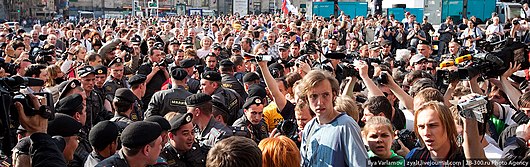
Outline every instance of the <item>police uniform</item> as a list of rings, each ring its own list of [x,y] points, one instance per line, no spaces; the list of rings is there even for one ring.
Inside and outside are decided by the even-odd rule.
[[[158,139],[162,132],[162,128],[158,124],[151,122],[142,121],[138,121],[130,124],[129,126],[125,128],[121,134],[120,139],[122,142],[122,146],[128,148],[134,148],[143,147],[148,144]],[[138,164],[134,164],[128,165],[133,162],[128,162],[122,148],[122,149],[112,156],[102,161],[95,166],[100,167],[112,167],[110,166],[119,167],[123,167],[134,166]]]
[[[241,109],[243,104],[243,100],[241,96],[233,90],[224,88],[220,86],[213,92],[211,96],[212,98],[217,100],[222,103],[226,105],[229,110],[228,118],[226,122],[227,125],[232,125],[233,122],[243,114]],[[218,72],[210,71],[209,72],[205,72],[201,78],[211,81],[221,82],[221,76]]]
[[[247,94],[243,86],[234,76],[235,75],[225,74],[221,74],[222,80],[221,78],[221,83],[224,88],[226,88],[231,89],[235,91],[240,95],[241,95],[242,99],[246,99],[247,98]],[[225,59],[220,62],[220,66],[224,68],[233,68],[234,66],[234,64],[229,60]]]
[[[188,91],[194,94],[198,92],[200,89],[200,81],[194,78],[191,78],[191,74],[188,74],[187,79],[187,83],[186,81]],[[182,68],[189,68],[194,67],[194,66],[196,63],[197,62],[193,59],[185,59],[179,62],[179,67]]]
[[[118,126],[114,123],[109,121],[102,121],[94,126],[90,132],[89,137],[89,141],[92,146],[97,149],[101,149],[106,147],[112,143],[112,142],[116,142],[117,138],[119,135],[120,130]],[[88,156],[86,161],[84,165],[86,167],[93,167],[106,158],[106,157],[101,156],[96,150],[93,150]]]
[[[263,139],[267,138],[269,136],[268,133],[268,129],[267,125],[263,119],[259,120],[261,122],[256,125],[252,124],[244,114],[243,116],[242,116],[234,122],[233,126],[236,127],[241,127],[248,128],[248,129],[251,134],[251,139],[252,139],[258,143]],[[252,105],[263,105],[263,102],[260,97],[254,96],[248,99],[245,103],[244,108],[247,109]]]
[[[169,112],[173,112],[186,113],[187,111],[185,100],[188,96],[192,95],[192,93],[188,92],[184,86],[178,85],[178,87],[167,90],[160,91],[155,93],[152,98],[147,109],[144,117],[148,117],[152,115],[158,115],[163,116]],[[173,79],[181,81],[186,78],[188,74],[183,68],[177,68],[170,72]]]
[[[197,142],[194,142],[190,150],[182,151],[178,151],[169,141],[161,151],[160,156],[165,159],[166,159],[168,166],[173,167],[201,167],[205,166],[205,161],[207,152],[200,148]],[[170,121],[171,127],[169,130],[172,133],[176,132],[181,126],[187,124],[191,123],[192,119],[192,114],[188,113],[173,117]]]
[[[125,129],[125,127],[134,122],[130,119],[130,115],[126,115],[124,112],[120,112],[116,111],[114,117],[109,121],[114,122],[122,129]],[[116,95],[114,98],[114,100],[120,101],[122,100],[126,102],[133,103],[134,103],[135,97],[135,96],[132,92],[132,91],[126,88],[121,88],[117,90],[116,91]]]
[[[135,98],[133,106],[133,110],[131,114],[130,119],[133,121],[140,121],[144,119],[143,115],[144,117],[145,110],[143,110],[143,105],[144,105],[141,99],[135,95]],[[146,76],[142,74],[137,74],[135,75],[129,79],[128,83],[131,87],[144,83],[146,79]]]
[[[109,75],[106,80],[103,86],[104,90],[105,88],[106,95],[109,100],[112,100],[113,97],[115,92],[118,88],[127,88],[131,87],[127,84],[127,78],[124,76],[120,79],[115,78],[111,75]],[[110,67],[115,64],[118,63],[123,63],[123,59],[117,57],[111,61],[108,66]]]
[[[56,108],[57,113],[62,113],[61,117],[64,116],[70,118],[63,118],[68,120],[71,119],[75,121],[77,126],[78,124],[81,128],[71,127],[69,121],[63,122],[62,118],[56,121],[53,121],[53,125],[49,125],[48,129],[48,133],[53,136],[60,135],[64,137],[73,136],[74,134],[70,135],[66,135],[62,134],[68,128],[72,128],[77,129],[75,133],[79,138],[79,144],[74,153],[73,159],[68,164],[68,166],[82,166],[85,162],[86,158],[92,150],[90,145],[87,140],[87,134],[86,136],[87,127],[83,128],[82,124],[77,121],[70,116],[75,114],[75,112],[79,111],[79,108],[83,107],[83,97],[79,94],[74,94],[65,97],[58,101]]]
[[[94,70],[96,73],[96,75],[105,74],[103,75],[107,76],[107,69],[106,67],[102,65],[97,65],[99,66],[94,66]],[[97,93],[101,95],[105,95],[106,94],[104,90],[105,90],[102,84],[102,87],[99,87],[95,85],[94,86],[93,90]]]
[[[213,117],[211,117],[206,127],[202,130],[196,125],[194,129],[196,135],[195,137],[199,143],[202,148],[208,149],[214,146],[214,144],[225,138],[232,136],[233,134],[232,130],[225,125],[216,121]],[[202,93],[197,93],[186,98],[186,107],[194,107],[199,106],[205,103],[212,101],[212,97],[206,94]]]
[[[101,121],[110,119],[112,116],[112,114],[104,108],[104,98],[102,94],[100,94],[95,91],[91,91],[91,92],[87,94],[86,103],[86,110],[87,116],[85,126],[87,128],[87,132],[92,126]],[[93,67],[89,66],[86,66],[78,70],[78,74],[81,78],[86,76],[90,74],[95,74],[97,73]]]

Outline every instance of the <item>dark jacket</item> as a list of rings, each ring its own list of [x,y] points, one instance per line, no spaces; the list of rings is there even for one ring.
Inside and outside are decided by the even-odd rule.
[[[197,143],[193,143],[193,145],[191,149],[185,152],[181,152],[176,150],[170,143],[167,143],[162,150],[160,154],[160,156],[166,160],[169,167],[204,167],[205,165],[206,159],[206,155],[207,153],[202,151]]]
[[[244,103],[244,101],[240,95],[233,90],[231,89],[227,89],[222,87],[218,87],[214,92],[212,96],[212,98],[217,100],[226,106],[229,110],[228,119],[226,120],[226,124],[228,125],[232,125],[234,121],[240,117],[243,113],[241,109]]]
[[[120,150],[115,154],[106,159],[105,159],[96,165],[96,167],[129,167],[129,166],[127,162],[125,154]]]
[[[167,90],[160,91],[155,93],[150,101],[147,109],[145,113],[146,118],[153,115],[158,115],[163,116],[169,112],[173,112],[186,113],[187,111],[185,100],[188,96],[192,95],[192,93],[188,92],[184,87],[180,86],[178,88],[174,88]]]
[[[57,167],[66,167],[67,165],[63,155],[62,151],[59,150],[54,141],[50,135],[43,133],[35,133],[30,136],[32,149],[30,149],[30,153],[32,162],[31,162],[33,167],[48,167],[52,166]]]
[[[202,131],[197,127],[196,126],[194,130],[196,134],[195,137],[201,147],[207,150],[208,150],[212,147],[218,142],[233,135],[233,133],[231,129],[225,125],[218,122],[212,117],[211,117],[206,128]]]
[[[247,94],[242,84],[236,79],[234,75],[225,74],[221,74],[222,78],[221,82],[223,87],[226,88],[231,89],[238,93],[240,96],[241,94],[242,99],[246,99],[248,95]]]
[[[259,124],[255,125],[254,125],[247,119],[246,115],[243,115],[243,116],[236,120],[233,125],[235,127],[243,127],[248,128],[248,129],[251,134],[251,139],[255,141],[258,143],[263,139],[269,137],[268,132],[268,127],[264,120],[262,119]]]

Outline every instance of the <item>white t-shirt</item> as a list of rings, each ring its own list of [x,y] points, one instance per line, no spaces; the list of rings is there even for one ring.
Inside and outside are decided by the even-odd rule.
[[[501,150],[497,147],[491,144],[488,144],[487,146],[483,148],[483,149],[485,153],[486,158],[487,158],[491,161],[498,161],[501,157],[502,159],[502,154],[503,154],[502,150]]]

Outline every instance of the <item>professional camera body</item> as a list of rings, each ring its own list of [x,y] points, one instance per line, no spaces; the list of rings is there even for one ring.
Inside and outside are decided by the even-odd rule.
[[[298,126],[296,122],[296,120],[292,119],[286,119],[288,120],[284,120],[278,124],[276,128],[279,133],[288,137],[294,141],[297,142],[299,137],[298,134]]]
[[[253,61],[254,60],[258,62],[262,61],[266,61],[268,62],[273,60],[271,59],[273,59],[271,55],[264,54],[252,55],[254,54],[245,53],[244,58],[245,60],[249,60]]]
[[[343,68],[343,75],[349,77],[349,76],[354,77],[356,77],[361,80],[359,72],[356,68],[355,70],[355,64],[359,62],[360,61],[365,61],[368,66],[368,74],[370,78],[373,78],[374,72],[374,65],[373,67],[372,63],[380,64],[381,62],[381,60],[376,58],[355,58],[351,59],[344,59],[342,63],[340,64]]]
[[[12,77],[8,77],[0,78],[0,123],[1,121],[0,130],[0,134],[3,136],[2,141],[2,151],[5,153],[10,153],[12,149],[17,142],[15,133],[18,126],[20,125],[18,112],[14,104],[16,102],[20,102],[24,109],[24,113],[29,116],[39,115],[48,119],[53,119],[54,117],[53,99],[50,93],[33,94],[47,97],[46,98],[46,105],[43,105],[39,108],[34,108],[34,104],[29,96],[20,92],[20,89],[29,86],[40,86],[44,85],[44,81],[38,79],[16,76]]]

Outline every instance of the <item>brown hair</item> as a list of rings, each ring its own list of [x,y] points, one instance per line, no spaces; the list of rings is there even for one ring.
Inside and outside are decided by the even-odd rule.
[[[340,90],[339,84],[336,78],[332,76],[332,74],[326,71],[312,70],[302,79],[302,81],[299,86],[303,95],[307,95],[310,89],[314,88],[318,84],[325,80],[329,81],[329,82],[331,86],[333,95],[331,96],[337,96]]]
[[[335,101],[335,104],[334,109],[340,112],[343,112],[347,114],[351,117],[356,121],[359,121],[359,109],[357,105],[355,100],[348,96],[338,96]]]
[[[424,104],[415,111],[414,116],[414,129],[416,136],[419,140],[422,147],[425,147],[425,144],[418,131],[418,125],[417,125],[419,113],[429,109],[436,111],[439,118],[443,127],[446,131],[447,136],[451,146],[450,151],[450,153],[455,152],[458,147],[457,142],[457,135],[456,124],[455,124],[453,115],[449,108],[442,103],[440,102],[435,101],[431,101]]]
[[[215,144],[213,148],[209,150],[207,157],[206,164],[207,167],[244,167],[248,166],[257,167],[262,167],[262,154],[260,150],[254,141],[248,138],[239,136],[233,136],[222,140],[216,144]]]
[[[369,119],[364,126],[362,132],[362,137],[365,138],[367,137],[369,131],[381,126],[384,127],[389,130],[393,138],[394,136],[394,129],[392,124],[390,120],[387,118],[383,116],[374,116]]]
[[[283,136],[279,136],[277,137],[273,137],[264,139],[260,142],[258,146],[262,151],[262,163],[264,167],[275,167],[279,166],[286,167],[300,167],[300,160],[301,162],[300,152],[296,144],[292,140],[287,137]]]
[[[438,90],[434,88],[427,88],[418,92],[414,98],[415,99],[417,99],[422,100],[418,102],[424,103],[426,102],[433,101],[444,102],[444,98],[441,92]]]

